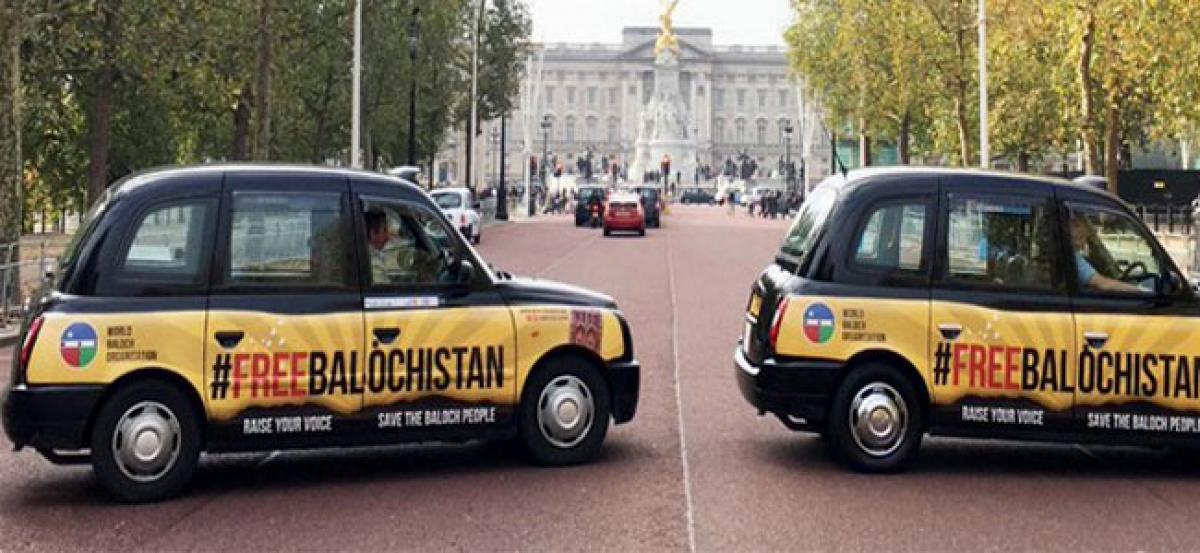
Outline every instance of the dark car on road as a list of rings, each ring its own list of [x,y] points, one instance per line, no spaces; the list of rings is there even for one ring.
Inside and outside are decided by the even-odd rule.
[[[661,192],[659,188],[651,186],[637,186],[632,188],[632,191],[638,195],[645,218],[645,226],[650,227],[659,228],[661,224],[660,216],[662,207]]]
[[[683,191],[680,197],[680,203],[685,204],[703,204],[710,205],[715,202],[714,195],[709,191],[699,188],[690,188]]]
[[[602,186],[595,186],[585,185],[578,187],[576,195],[575,226],[581,226],[586,225],[599,226],[602,222],[607,194],[606,188]]]
[[[913,458],[924,434],[1197,448],[1200,434],[1200,302],[1166,251],[1131,209],[1109,193],[1065,180],[979,171],[907,168],[858,171],[823,182],[805,202],[772,262],[753,283],[734,360],[739,389],[759,414],[774,413],[790,429],[820,432],[839,459],[858,471],[897,471]]]

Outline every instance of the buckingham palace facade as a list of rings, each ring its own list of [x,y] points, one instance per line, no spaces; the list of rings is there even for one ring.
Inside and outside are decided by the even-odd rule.
[[[625,27],[620,44],[578,43],[550,43],[536,45],[531,74],[525,81],[515,105],[520,107],[506,120],[506,177],[518,178],[528,164],[527,146],[535,157],[543,152],[542,119],[551,122],[545,146],[566,172],[574,172],[579,157],[591,150],[596,166],[602,158],[625,164],[632,158],[643,108],[654,92],[654,43],[660,30],[656,27]],[[719,171],[726,161],[747,154],[757,162],[760,176],[770,176],[778,167],[788,141],[794,162],[804,158],[808,182],[814,183],[829,173],[829,142],[816,106],[805,98],[800,85],[789,73],[786,50],[780,46],[713,45],[711,29],[679,27],[676,31],[680,44],[680,87],[696,147],[698,163]],[[484,121],[477,143],[476,183],[491,182],[498,173],[498,121]],[[452,136],[440,156],[436,170],[439,182],[461,180],[464,160],[462,133]],[[790,122],[793,132],[785,142],[784,129]],[[692,182],[695,175],[686,175],[683,182]]]

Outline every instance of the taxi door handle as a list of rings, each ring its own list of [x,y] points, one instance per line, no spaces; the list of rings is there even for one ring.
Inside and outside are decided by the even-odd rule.
[[[952,341],[958,338],[961,333],[962,329],[961,325],[950,323],[943,323],[938,325],[939,333],[947,340]]]
[[[1102,349],[1109,338],[1109,334],[1102,332],[1084,332],[1084,338],[1088,346],[1094,349]]]
[[[214,336],[219,345],[220,345],[224,348],[232,348],[237,346],[244,337],[244,332],[240,331],[219,331],[221,332],[216,332]]]
[[[396,340],[400,333],[400,329],[395,327],[391,327],[389,328],[377,328],[373,329],[373,334],[380,343],[385,344],[390,344]]]

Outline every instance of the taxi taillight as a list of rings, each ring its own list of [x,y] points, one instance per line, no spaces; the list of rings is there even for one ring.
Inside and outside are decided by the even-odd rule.
[[[774,313],[769,335],[770,344],[773,350],[776,346],[781,324],[790,303],[789,299],[786,297],[779,302]]]
[[[27,368],[29,360],[43,324],[43,317],[39,316],[32,321],[25,336],[19,356],[19,364],[22,371]]]

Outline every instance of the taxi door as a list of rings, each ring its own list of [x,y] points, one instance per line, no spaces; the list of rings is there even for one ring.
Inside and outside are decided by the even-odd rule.
[[[230,172],[226,179],[206,333],[206,389],[212,441],[233,448],[315,443],[339,438],[350,430],[349,417],[361,409],[365,365],[362,356],[363,326],[356,253],[352,246],[353,231],[348,182],[345,178],[283,171],[277,174]]]
[[[1078,379],[1076,390],[1076,417],[1083,432],[1131,440],[1200,438],[1200,333],[1200,307],[1171,261],[1142,223],[1117,203],[1075,192],[1070,194],[1065,204],[1074,266],[1075,318],[1077,339]]]
[[[382,439],[471,435],[511,424],[516,400],[516,348],[512,315],[478,259],[441,213],[416,192],[366,180],[354,184],[362,279],[365,326],[364,349],[368,375],[364,397],[369,423]]]
[[[934,405],[932,424],[962,434],[1017,435],[1071,428],[1072,423],[1074,358],[1074,333],[1070,300],[1064,281],[1054,196],[1050,186],[1022,181],[1003,187],[970,182],[970,176],[943,180],[938,247],[942,253],[932,294],[930,342]]]

